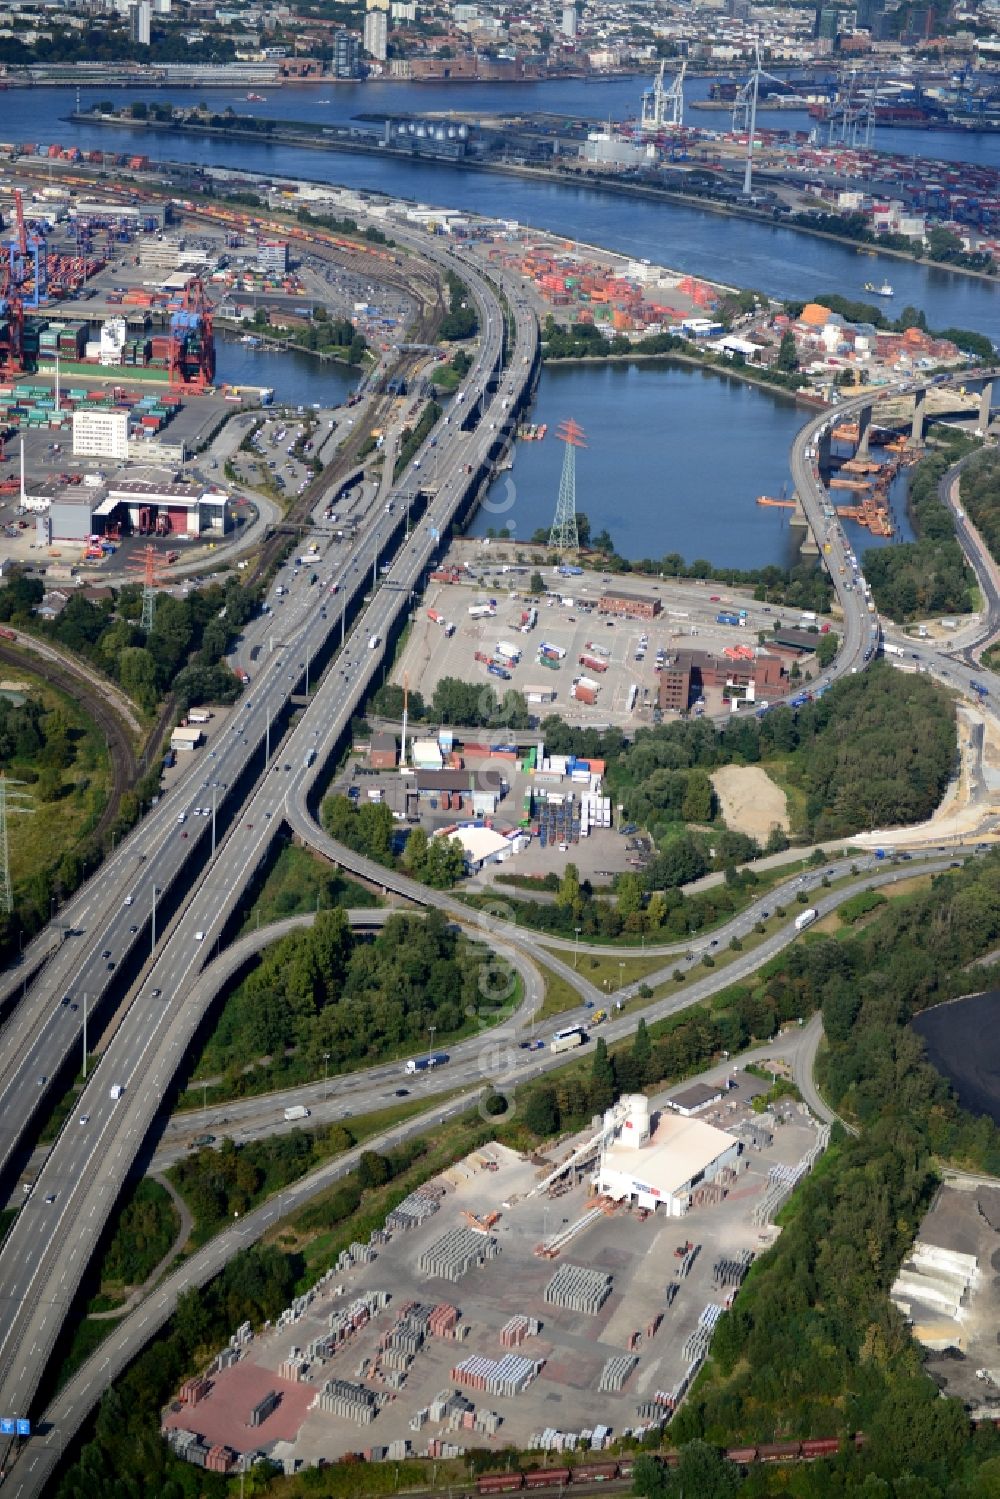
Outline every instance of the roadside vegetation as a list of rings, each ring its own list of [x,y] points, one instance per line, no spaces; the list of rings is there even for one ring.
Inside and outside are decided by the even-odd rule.
[[[285,918],[335,907],[358,909],[378,906],[382,901],[365,886],[344,876],[339,870],[308,848],[285,841],[253,899],[242,929],[243,933],[253,928],[270,925]]]
[[[335,793],[325,799],[321,807],[322,825],[331,836],[354,851],[388,868],[402,870],[431,888],[448,889],[460,881],[466,872],[462,845],[455,838],[431,837],[419,826],[400,831],[386,803],[361,802]]]
[[[449,342],[468,340],[478,332],[478,320],[474,300],[466,285],[454,271],[449,270],[446,277],[449,296],[449,309],[442,320],[438,332],[439,338]]]
[[[969,445],[963,441],[926,457],[911,471],[909,483],[909,508],[917,539],[912,542],[864,550],[861,564],[880,612],[901,623],[935,614],[959,614],[971,612],[977,605],[976,579],[956,538],[952,512],[939,498],[938,487],[941,477]]]
[[[994,561],[1000,562],[1000,458],[994,450],[982,453],[962,471],[960,486],[960,500],[966,512],[979,531]]]
[[[440,912],[393,915],[373,939],[353,934],[342,909],[321,911],[312,926],[283,937],[265,950],[257,967],[226,998],[216,1026],[198,1058],[185,1102],[195,1109],[202,1104],[334,1077],[412,1051],[426,1050],[431,1026],[436,1047],[458,1039],[480,1024],[495,1024],[521,993],[518,978],[504,961],[455,931]]]

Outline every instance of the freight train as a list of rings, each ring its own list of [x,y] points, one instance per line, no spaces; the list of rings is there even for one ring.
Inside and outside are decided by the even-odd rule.
[[[528,1489],[559,1488],[591,1482],[630,1479],[633,1473],[635,1457],[629,1456],[581,1463],[573,1468],[555,1468],[533,1469],[480,1476],[476,1482],[476,1495],[486,1495],[513,1492]],[[809,1461],[836,1456],[842,1446],[839,1438],[829,1437],[725,1448],[724,1457],[743,1468],[758,1464]],[[679,1453],[669,1450],[658,1455],[658,1460],[668,1467],[678,1466]],[[859,1432],[851,1440],[856,1449],[864,1445],[864,1435]]]

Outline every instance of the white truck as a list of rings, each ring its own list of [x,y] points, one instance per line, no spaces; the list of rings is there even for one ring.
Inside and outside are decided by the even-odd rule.
[[[374,650],[378,649],[380,642],[380,636],[376,634],[371,636],[368,643],[369,645],[369,649]]]
[[[113,1101],[117,1101],[123,1094],[125,1090],[123,1085],[117,1083],[112,1085],[109,1091],[109,1096]]]
[[[808,908],[800,913],[795,919],[794,924],[796,932],[802,932],[818,918],[818,911],[814,908]]]
[[[288,1122],[303,1119],[310,1117],[310,1109],[303,1105],[296,1105],[285,1108],[283,1118]]]

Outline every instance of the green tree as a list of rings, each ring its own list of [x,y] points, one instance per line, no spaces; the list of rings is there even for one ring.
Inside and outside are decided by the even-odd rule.
[[[529,586],[531,594],[537,596],[543,594],[546,589],[545,581],[540,572],[536,570],[532,572]]]
[[[525,1106],[524,1115],[524,1126],[533,1134],[541,1138],[549,1136],[557,1130],[559,1123],[559,1118],[555,1091],[551,1086],[543,1084],[530,1090]]]
[[[783,334],[780,344],[775,366],[778,371],[784,373],[791,373],[797,370],[799,366],[799,362],[795,340],[793,333],[789,330]]]
[[[590,1107],[596,1112],[602,1112],[611,1107],[616,1095],[616,1088],[614,1067],[609,1055],[605,1039],[602,1035],[597,1040],[593,1057],[589,1089]]]

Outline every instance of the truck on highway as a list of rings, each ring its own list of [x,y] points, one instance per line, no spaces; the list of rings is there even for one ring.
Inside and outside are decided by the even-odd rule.
[[[796,932],[802,932],[818,918],[818,911],[814,908],[808,908],[800,913],[795,919],[794,925]]]
[[[313,748],[309,748],[304,759],[304,768],[308,768],[312,764],[316,757],[316,750]]]
[[[446,1064],[450,1057],[445,1053],[432,1053],[427,1056],[408,1060],[404,1066],[404,1075],[412,1075],[427,1070],[431,1070],[440,1065]]]
[[[109,1091],[109,1096],[114,1102],[121,1098],[125,1090],[123,1085],[117,1083],[112,1085]]]
[[[378,649],[380,642],[380,636],[376,634],[371,636],[368,643],[369,649],[374,650]]]
[[[290,1122],[310,1117],[310,1109],[303,1105],[294,1105],[284,1109],[283,1116],[286,1122]]]
[[[582,1026],[577,1026],[558,1031],[550,1041],[550,1051],[557,1053],[578,1047],[584,1044],[589,1040],[589,1036]]]

